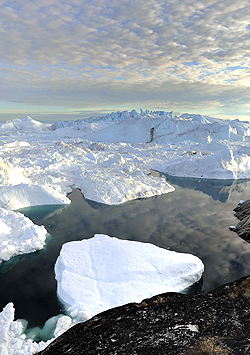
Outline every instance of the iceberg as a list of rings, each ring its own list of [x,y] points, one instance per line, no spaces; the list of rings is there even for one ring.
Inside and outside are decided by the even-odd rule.
[[[97,234],[92,238],[85,240],[71,242],[64,244],[55,265],[55,275],[57,282],[57,291],[59,299],[64,305],[67,311],[72,318],[83,320],[87,319],[105,310],[131,302],[139,302],[144,299],[160,293],[169,292],[179,292],[197,282],[201,278],[204,268],[202,261],[196,256],[167,250],[148,243],[144,243],[119,239],[105,235]]]
[[[57,337],[74,325],[70,317],[63,315],[62,314],[51,318],[47,321],[42,329],[39,328],[26,331],[28,321],[22,320],[14,320],[15,311],[13,303],[9,302],[4,308],[0,314],[0,355],[31,355],[39,351],[41,351],[46,347]],[[47,339],[36,343],[32,338],[36,338],[35,337]]]
[[[47,233],[46,229],[42,226],[38,226],[34,224],[31,220],[20,213],[6,210],[7,209],[0,208],[0,263],[3,261],[8,261],[12,257],[18,255],[30,253],[38,250],[42,249],[45,244],[46,237]]]
[[[115,205],[123,203],[129,200],[132,200],[140,198],[146,198],[171,192],[175,190],[174,187],[169,184],[162,178],[155,179],[151,176],[143,174],[140,172],[136,172],[133,174],[129,174],[125,171],[120,171],[119,175],[114,176],[112,172],[103,169],[102,173],[97,173],[93,178],[93,173],[86,172],[83,179],[82,179],[74,186],[81,190],[85,198],[101,203],[111,205]]]
[[[17,210],[22,208],[31,206],[48,205],[52,205],[69,204],[70,200],[60,191],[54,187],[49,185],[26,184],[22,183],[17,185],[4,187],[0,187],[0,207],[5,208],[9,210]]]
[[[26,116],[21,119],[14,119],[9,121],[3,122],[5,123],[0,124],[0,131],[9,132],[27,132],[25,133],[32,132],[39,132],[43,131],[47,129],[45,125],[42,123],[33,119],[29,116]]]
[[[79,188],[87,199],[106,204],[119,204],[137,198],[144,198],[174,191],[165,179],[152,176],[151,169],[173,176],[220,179],[246,179],[250,177],[250,124],[247,122],[223,120],[207,116],[186,114],[177,117],[171,112],[143,110],[139,113],[132,111],[115,112],[102,116],[73,121],[60,121],[49,126],[36,121],[28,116],[0,124],[1,139],[0,146],[0,172],[1,194],[0,206],[8,209],[12,209],[44,204],[68,204],[67,193],[74,187]],[[26,198],[32,194],[35,198]]]

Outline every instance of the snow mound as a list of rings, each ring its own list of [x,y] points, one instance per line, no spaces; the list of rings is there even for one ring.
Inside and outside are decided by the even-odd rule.
[[[4,209],[0,208],[0,263],[3,261],[7,261],[14,256],[33,252],[37,250],[42,249],[45,244],[46,235],[47,233],[46,229],[42,226],[34,225],[32,221],[20,213],[16,212],[8,211]]]
[[[26,176],[25,178],[24,169],[21,168],[10,163],[6,158],[4,159],[0,158],[0,184],[7,186],[10,185],[14,185],[22,183],[29,183],[30,181]],[[14,145],[18,150],[21,145],[22,146],[24,146],[19,144],[24,142],[14,142],[14,143],[8,145],[13,147]]]
[[[204,268],[202,261],[193,255],[174,252],[160,248],[151,244],[117,239],[104,235],[95,235],[92,239],[72,242],[64,244],[55,265],[55,271],[58,296],[72,317],[89,318],[105,310],[131,302],[139,302],[143,299],[163,292],[179,292],[198,281],[202,275]]]

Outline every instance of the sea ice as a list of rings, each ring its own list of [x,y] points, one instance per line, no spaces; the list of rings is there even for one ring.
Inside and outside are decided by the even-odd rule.
[[[3,261],[7,261],[13,256],[29,253],[33,252],[37,250],[42,249],[45,244],[46,237],[47,231],[43,226],[37,226],[29,219],[22,214],[17,212],[9,211],[5,209],[0,208],[0,263]]]
[[[106,204],[117,204],[138,198],[144,198],[174,191],[173,187],[163,178],[153,176],[150,170],[156,170],[170,175],[201,178],[226,179],[250,178],[250,124],[246,122],[222,120],[206,116],[185,114],[176,118],[172,112],[157,111],[153,112],[146,111],[138,113],[134,110],[113,113],[100,117],[92,117],[84,120],[57,122],[49,127],[28,117],[0,123],[1,138],[0,143],[0,207],[9,210],[15,210],[25,207],[49,204],[66,204],[71,203],[67,196],[73,187],[80,188],[85,198]],[[1,255],[14,255],[18,251],[10,244]],[[7,233],[9,227],[2,221],[2,234]]]
[[[1,137],[0,146],[0,172],[1,194],[0,206],[11,209],[47,203],[68,203],[67,194],[74,186],[81,189],[84,196],[89,199],[108,204],[116,204],[140,197],[147,197],[170,192],[174,189],[164,180],[150,175],[151,168],[169,175],[202,178],[227,179],[250,178],[250,124],[246,122],[222,120],[206,116],[186,114],[176,118],[172,112],[157,111],[153,112],[147,111],[138,113],[134,110],[112,113],[105,116],[73,121],[56,122],[49,127],[28,117],[18,120],[13,120],[0,124]],[[20,183],[29,196],[35,194],[33,199],[23,198],[20,193]],[[16,188],[20,199],[12,196]],[[31,191],[31,186],[36,186],[35,191]]]
[[[203,262],[198,258],[192,255],[170,251],[151,244],[112,238],[106,235],[95,235],[92,239],[71,242],[64,244],[55,265],[55,272],[57,283],[57,290],[59,298],[65,306],[71,317],[85,319],[111,308],[131,302],[139,302],[143,299],[163,292],[179,292],[190,286],[199,280],[204,270]]]

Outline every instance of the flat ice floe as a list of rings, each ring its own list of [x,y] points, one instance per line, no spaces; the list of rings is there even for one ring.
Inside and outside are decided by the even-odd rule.
[[[179,292],[192,285],[200,279],[204,270],[203,263],[199,258],[189,254],[179,253],[161,248],[151,244],[112,238],[106,235],[95,235],[93,238],[64,244],[55,265],[55,272],[57,283],[57,290],[59,298],[72,318],[87,319],[105,310],[131,302],[139,302],[154,295],[166,292]]]
[[[46,237],[47,231],[43,226],[37,226],[29,219],[22,214],[17,212],[9,211],[5,209],[0,208],[0,263],[3,261],[8,261],[12,257],[17,255],[29,253],[42,249],[45,244]]]

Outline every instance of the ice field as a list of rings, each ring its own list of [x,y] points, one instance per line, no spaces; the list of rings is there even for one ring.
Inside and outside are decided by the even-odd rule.
[[[79,188],[86,199],[109,205],[117,205],[134,199],[143,198],[174,192],[174,188],[165,179],[155,176],[152,171],[158,171],[174,176],[220,179],[248,179],[250,175],[250,126],[249,122],[223,120],[199,115],[184,114],[176,118],[172,112],[156,112],[142,111],[138,114],[135,110],[114,113],[99,117],[92,117],[84,120],[56,122],[52,125],[46,125],[29,117],[4,122],[0,124],[0,262],[5,261],[13,256],[28,253],[43,248],[46,236],[46,230],[33,224],[32,222],[15,211],[23,207],[43,205],[63,205],[71,203],[66,194],[74,188]],[[14,306],[10,303],[0,315],[0,354],[28,354],[45,346],[25,339],[25,325],[21,322],[14,322]],[[71,323],[69,317],[51,320],[54,335],[58,335],[60,326],[65,330]],[[94,310],[83,309],[85,313],[92,315]],[[70,299],[69,293],[66,289],[66,300]],[[149,297],[143,293],[140,297]],[[74,302],[68,304],[74,308]],[[172,284],[174,290],[180,291]],[[201,276],[201,272],[194,282]]]

